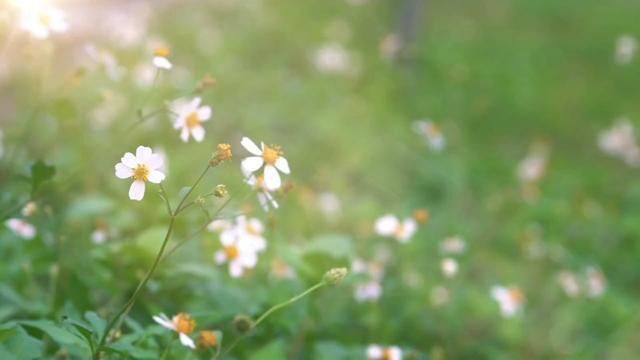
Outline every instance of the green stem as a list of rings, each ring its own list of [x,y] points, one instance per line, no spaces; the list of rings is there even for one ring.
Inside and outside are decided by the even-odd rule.
[[[257,319],[253,325],[252,329],[256,328],[259,324],[263,322],[267,317],[276,311],[289,305],[299,300],[313,292],[318,289],[326,285],[326,281],[322,281],[309,288],[303,292],[293,297],[286,301],[273,306],[264,313]],[[240,341],[246,337],[248,333],[243,334],[236,338],[226,350],[222,352],[221,356],[223,356],[230,352]],[[213,359],[218,359],[219,355],[218,353]]]
[[[174,213],[174,216],[177,216],[183,209],[183,205],[185,201],[186,201],[193,191],[204,177],[208,171],[211,167],[211,165],[207,163],[207,166],[200,175],[194,184],[183,197],[177,206]]]

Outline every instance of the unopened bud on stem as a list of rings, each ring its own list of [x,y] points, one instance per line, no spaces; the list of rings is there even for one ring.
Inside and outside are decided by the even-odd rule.
[[[231,145],[222,143],[224,144],[219,144],[217,145],[216,150],[209,161],[210,166],[215,166],[219,164],[224,161],[230,160],[232,158],[232,154]]]
[[[235,316],[233,323],[234,327],[238,333],[243,334],[249,331],[253,328],[255,324],[253,320],[249,316],[241,314]]]
[[[335,285],[337,284],[345,278],[348,272],[347,268],[342,267],[344,268],[334,268],[326,272],[323,277],[323,280],[326,284],[331,285]]]

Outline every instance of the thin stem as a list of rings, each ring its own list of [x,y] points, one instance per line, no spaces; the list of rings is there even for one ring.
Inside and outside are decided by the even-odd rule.
[[[173,211],[167,194],[166,191],[163,186],[161,182],[159,185],[160,189],[160,192],[161,196],[165,202],[165,203],[169,216],[171,216],[173,215]]]
[[[293,297],[286,301],[279,304],[275,305],[269,309],[258,318],[255,322],[252,328],[253,329],[255,328],[261,323],[270,315],[276,311],[289,305],[299,300],[313,292],[318,289],[326,285],[326,281],[322,281],[309,288],[303,292]],[[246,337],[249,332],[246,332],[235,339],[227,349],[220,354],[223,356],[230,352],[240,341]],[[218,359],[218,355],[215,356],[214,359]]]
[[[206,167],[196,181],[190,188],[186,194],[183,197],[177,206],[174,213],[174,216],[177,216],[181,211],[184,203],[206,174],[212,166],[208,163]]]

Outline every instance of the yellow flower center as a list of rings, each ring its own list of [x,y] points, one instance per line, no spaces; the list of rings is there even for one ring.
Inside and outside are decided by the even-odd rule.
[[[396,228],[394,233],[396,237],[402,237],[404,234],[405,228],[403,223],[398,223],[397,227]]]
[[[520,303],[524,299],[524,295],[521,290],[520,290],[517,288],[511,288],[507,291],[509,292],[509,296],[512,301],[516,303]]]
[[[198,344],[203,347],[213,347],[217,345],[218,341],[216,334],[212,331],[208,330],[204,330],[199,333],[198,340]]]
[[[259,235],[259,231],[251,223],[247,223],[246,226],[246,230],[248,234],[256,236]]]
[[[190,315],[186,313],[180,313],[175,315],[172,320],[175,326],[175,330],[180,333],[189,334],[193,331],[196,325],[195,320],[191,319]]]
[[[46,27],[48,27],[49,26],[51,22],[51,18],[48,14],[44,13],[40,13],[38,17],[40,24]]]
[[[384,360],[390,360],[392,359],[391,350],[389,348],[385,348],[382,353],[382,355],[381,359]]]
[[[153,51],[153,54],[156,56],[162,57],[166,57],[170,55],[170,51],[168,47],[162,46],[158,46],[160,47],[156,47]]]
[[[133,177],[136,181],[137,180],[147,181],[149,173],[149,169],[144,165],[140,164],[134,169],[133,173]]]
[[[232,260],[236,258],[239,254],[239,250],[238,250],[237,246],[234,245],[224,246],[224,251],[228,259]]]
[[[198,116],[197,112],[192,112],[188,114],[185,121],[187,128],[191,129],[194,128],[200,124],[200,120]]]
[[[280,157],[281,153],[280,147],[276,145],[269,145],[264,148],[262,156],[263,156],[263,159],[267,164],[271,165],[275,164],[276,160]]]

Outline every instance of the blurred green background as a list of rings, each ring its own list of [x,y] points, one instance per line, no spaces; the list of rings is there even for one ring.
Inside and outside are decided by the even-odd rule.
[[[235,161],[215,169],[199,191],[203,193],[224,182],[234,198],[224,215],[247,211],[267,224],[268,247],[255,269],[242,279],[233,279],[211,258],[220,245],[216,234],[205,232],[163,263],[132,311],[122,332],[148,335],[128,351],[133,358],[157,358],[168,340],[151,320],[151,314],[189,311],[203,328],[222,329],[229,340],[235,336],[229,321],[239,312],[254,316],[314,284],[329,267],[350,266],[354,258],[372,259],[381,250],[389,254],[379,300],[360,304],[352,296],[359,274],[276,313],[232,353],[237,359],[360,359],[369,343],[401,346],[407,359],[633,359],[639,355],[640,191],[633,168],[598,149],[598,134],[620,116],[640,119],[638,58],[623,66],[614,60],[616,41],[621,34],[640,35],[640,1],[461,0],[193,1],[143,2],[59,0],[56,5],[67,12],[70,31],[38,41],[21,32],[11,36],[14,18],[8,4],[0,28],[5,49],[2,59],[0,110],[3,152],[0,162],[0,207],[3,220],[20,215],[20,206],[32,196],[40,209],[32,218],[39,236],[28,242],[0,228],[0,321],[9,325],[22,320],[76,318],[91,310],[109,319],[135,288],[158,250],[167,222],[164,206],[152,185],[141,204],[127,199],[128,182],[114,178],[113,167],[124,153],[141,144],[164,150],[168,160],[166,187],[175,204],[180,191],[197,177],[218,142],[232,143]],[[292,190],[279,197],[281,209],[264,214],[243,185],[238,161],[247,154],[238,143],[242,136],[282,145],[292,170]],[[198,93],[214,112],[204,143],[181,143],[166,111],[166,102],[191,95],[206,73],[217,79],[215,86]],[[24,326],[27,336],[0,330],[1,352],[14,353],[22,343],[38,343],[34,357],[87,356],[81,345],[46,335],[34,327]],[[431,216],[407,245],[375,235],[374,220],[387,213],[410,217],[415,208],[427,208]],[[559,271],[581,272],[592,265],[606,276],[606,292],[597,298],[566,296],[557,280]],[[503,319],[489,289],[498,284],[519,286],[526,297],[521,314]],[[139,65],[149,63],[154,38],[170,47],[175,68],[151,84]],[[466,251],[458,257],[460,271],[453,279],[442,276],[440,240],[458,234],[466,240]],[[546,172],[533,184],[523,185],[516,174],[519,162],[540,145],[546,149]],[[429,118],[439,125],[448,145],[440,152],[431,150],[413,129],[415,120]],[[55,177],[33,193],[30,188],[30,165],[39,159],[56,167]],[[195,210],[180,220],[174,239],[183,239],[205,220]],[[120,76],[110,76],[111,67],[87,55],[88,43],[114,56]],[[280,258],[298,274],[294,279],[279,279],[269,274],[273,261]],[[339,199],[339,212],[327,214],[317,202],[329,192]],[[106,224],[110,237],[103,245],[89,240],[98,224]],[[436,286],[448,289],[448,300],[441,304],[431,300]],[[159,109],[160,113],[135,126],[138,110],[146,114]],[[174,347],[172,358],[197,358],[193,353]]]

